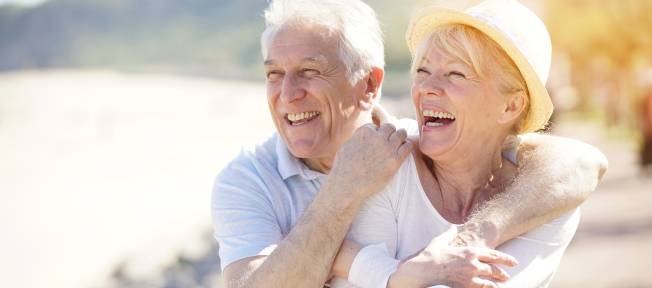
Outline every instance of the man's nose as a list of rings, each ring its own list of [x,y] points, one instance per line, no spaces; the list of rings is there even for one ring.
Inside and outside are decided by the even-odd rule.
[[[284,76],[281,88],[281,93],[280,97],[283,102],[288,103],[305,98],[306,92],[302,87],[300,81],[296,76],[292,75],[286,75]]]

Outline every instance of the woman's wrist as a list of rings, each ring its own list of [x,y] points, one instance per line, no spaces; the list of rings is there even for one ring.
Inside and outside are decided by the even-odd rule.
[[[351,266],[347,280],[352,284],[361,287],[387,287],[389,279],[396,270],[399,265],[400,261],[395,259],[389,255],[389,252],[385,244],[381,243],[366,246],[359,250]],[[400,288],[405,286],[396,286]]]
[[[352,264],[356,256],[361,248],[358,244],[350,240],[345,239],[342,244],[331,269],[331,273],[330,278],[336,277],[346,279],[348,278],[349,272]]]
[[[387,286],[389,288],[418,287],[422,287],[426,286],[427,282],[422,276],[427,275],[425,271],[419,271],[418,266],[413,263],[415,257],[411,257],[400,262],[396,270],[390,275]]]

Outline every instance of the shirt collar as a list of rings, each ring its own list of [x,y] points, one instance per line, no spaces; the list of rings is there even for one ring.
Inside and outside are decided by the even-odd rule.
[[[307,180],[313,180],[322,176],[326,176],[323,173],[312,170],[307,166],[299,159],[291,154],[286,144],[283,140],[281,136],[277,134],[276,145],[276,153],[278,160],[278,170],[280,173],[282,178],[285,180],[293,176],[298,175]]]

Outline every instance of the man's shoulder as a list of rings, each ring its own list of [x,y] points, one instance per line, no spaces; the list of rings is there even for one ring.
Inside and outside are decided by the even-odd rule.
[[[278,174],[278,157],[276,154],[276,145],[278,145],[278,134],[274,133],[272,136],[256,145],[242,148],[239,154],[222,169],[217,178],[216,182],[235,182],[250,181],[254,178],[260,178],[264,175],[274,175]]]

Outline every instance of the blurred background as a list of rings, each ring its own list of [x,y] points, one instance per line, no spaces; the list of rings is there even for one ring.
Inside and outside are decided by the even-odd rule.
[[[243,146],[254,145],[274,132],[267,110],[259,38],[263,28],[262,13],[268,2],[261,0],[0,0],[0,203],[0,260],[0,284],[4,287],[220,287],[218,248],[211,236],[210,197],[214,176]],[[652,162],[652,32],[652,0],[524,0],[548,25],[554,43],[553,66],[548,86],[556,107],[549,133],[580,139],[600,148],[610,160],[610,168],[603,182],[583,205],[583,219],[551,287],[651,287],[652,229],[652,173],[642,164]],[[423,3],[434,3],[461,8],[479,1],[413,1],[367,0],[380,16],[386,40],[387,75],[382,102],[397,116],[412,117],[409,99],[409,54],[403,40],[409,16]]]

